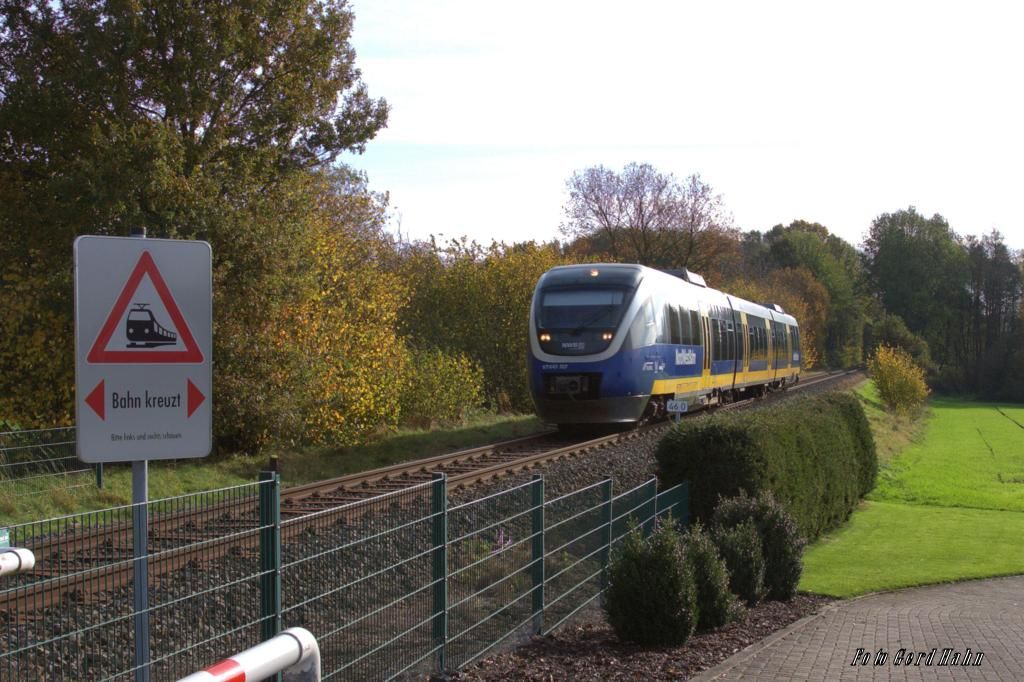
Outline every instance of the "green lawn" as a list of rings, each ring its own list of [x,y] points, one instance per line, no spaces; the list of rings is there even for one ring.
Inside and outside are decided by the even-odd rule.
[[[871,500],[940,506],[970,507],[981,509],[1024,511],[1024,430],[1011,419],[1024,423],[1024,407],[999,404],[937,399],[931,402],[933,412],[924,441],[909,447],[880,471],[876,487],[869,496]]]
[[[545,428],[536,417],[527,415],[498,415],[483,413],[468,419],[464,425],[434,430],[403,429],[384,435],[367,445],[348,447],[312,447],[276,451],[283,485],[289,486],[381,467],[400,462],[510,439],[538,432]],[[0,528],[20,523],[131,503],[131,474],[129,465],[107,465],[103,490],[97,490],[91,473],[71,477],[65,482],[49,477],[26,482],[0,482]],[[150,463],[149,496],[152,500],[255,482],[259,472],[268,466],[270,453],[257,456],[238,454],[203,459]]]
[[[883,411],[872,386],[867,384],[859,390],[883,460],[875,489],[846,526],[807,548],[801,590],[844,597],[914,585],[1024,573],[1024,475],[1024,406],[987,403],[942,398],[931,401],[929,412],[913,420],[896,418]]]
[[[1022,573],[1024,568],[1024,513],[876,502],[866,502],[843,528],[814,544],[805,554],[805,567],[799,590],[841,597],[925,584]]]

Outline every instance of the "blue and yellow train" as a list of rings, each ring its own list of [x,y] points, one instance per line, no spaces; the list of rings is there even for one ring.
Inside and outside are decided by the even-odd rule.
[[[801,359],[799,325],[777,305],[759,305],[708,287],[700,275],[687,271],[661,271],[638,265],[616,264],[559,266],[542,275],[535,290],[530,313],[529,370],[531,392],[539,415],[545,422],[561,425],[604,424],[640,422],[661,417],[669,411],[685,411],[744,398],[799,381]]]

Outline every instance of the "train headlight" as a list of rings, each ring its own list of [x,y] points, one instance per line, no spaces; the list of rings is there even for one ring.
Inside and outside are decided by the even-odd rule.
[[[612,332],[607,331],[602,334],[602,339],[607,342],[612,340],[613,336]]]
[[[539,340],[542,342],[547,342],[551,341],[551,336],[549,333],[545,332],[541,332],[539,336]]]

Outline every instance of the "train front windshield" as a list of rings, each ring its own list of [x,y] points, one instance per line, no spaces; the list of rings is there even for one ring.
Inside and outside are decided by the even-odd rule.
[[[560,288],[541,290],[536,303],[536,323],[538,331],[538,341],[542,350],[553,355],[585,355],[598,353],[608,348],[621,321],[630,298],[629,290],[611,287],[583,288]]]
[[[621,320],[627,293],[619,289],[582,289],[580,290],[560,290],[544,292],[541,297],[537,322],[538,328],[552,330],[575,330],[579,332],[598,329],[603,330],[614,330]]]

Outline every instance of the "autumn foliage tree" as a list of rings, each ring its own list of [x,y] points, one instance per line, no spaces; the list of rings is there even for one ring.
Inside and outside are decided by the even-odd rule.
[[[510,245],[494,243],[487,247],[465,240],[444,243],[409,245],[397,266],[411,289],[411,300],[401,315],[401,330],[414,348],[439,348],[447,352],[463,354],[482,366],[487,403],[495,409],[532,410],[527,383],[526,358],[529,311],[533,291],[541,275],[550,268],[568,262],[556,244],[539,245],[532,242]]]
[[[349,41],[353,17],[345,1],[274,0],[168,6],[155,0],[127,4],[100,0],[73,1],[11,0],[0,9],[0,259],[0,310],[5,328],[0,345],[0,416],[25,426],[53,426],[72,418],[71,243],[80,234],[126,235],[133,226],[145,226],[152,237],[206,239],[214,247],[216,432],[220,441],[235,447],[259,447],[270,435],[302,432],[308,406],[298,391],[316,370],[295,324],[333,294],[322,278],[326,256],[344,232],[328,199],[360,201],[361,189],[325,185],[319,172],[344,152],[360,152],[387,120],[387,103],[370,97],[361,79]]]

